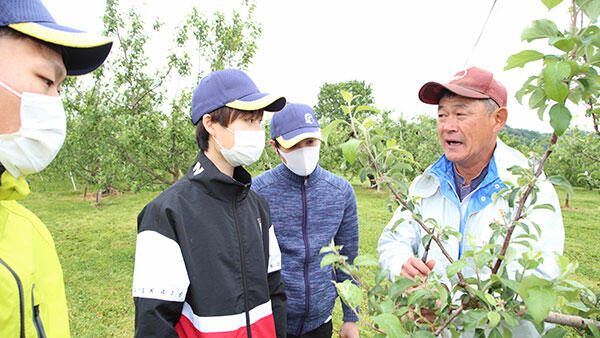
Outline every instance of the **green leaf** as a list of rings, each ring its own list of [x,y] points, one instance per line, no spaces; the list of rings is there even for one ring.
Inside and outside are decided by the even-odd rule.
[[[351,282],[351,280],[346,280],[342,283],[335,283],[335,285],[339,295],[341,296],[343,300],[350,308],[354,308],[358,306],[362,303],[363,297],[363,291],[356,285]]]
[[[542,0],[542,2],[548,9],[549,10],[561,3],[564,0]]]
[[[339,257],[335,254],[333,253],[332,253],[325,255],[322,259],[320,265],[321,268],[328,266],[334,263],[339,261]]]
[[[533,50],[525,50],[518,53],[512,55],[507,59],[507,63],[503,70],[507,70],[518,67],[522,67],[526,64],[530,62],[538,60],[543,58],[544,54],[540,52]]]
[[[490,332],[489,331],[488,338],[503,338],[503,337],[498,328],[493,328]]]
[[[343,154],[346,160],[352,165],[355,161],[358,148],[362,143],[363,142],[362,140],[351,138],[353,139],[350,139],[341,146]]]
[[[575,40],[571,38],[555,37],[549,39],[549,44],[565,52],[570,52],[573,48],[575,45]]]
[[[600,1],[598,0],[576,0],[577,5],[582,6],[581,8],[588,18],[592,21],[596,20],[600,14]]]
[[[550,204],[539,204],[541,205],[537,205],[533,208],[534,210],[539,209],[544,209],[551,210],[553,212],[555,211],[555,207]]]
[[[545,93],[544,91],[540,89],[535,89],[531,94],[529,100],[529,106],[532,110],[533,109],[543,106],[545,103],[547,98]]]
[[[365,129],[365,130],[369,130],[372,127],[376,125],[378,123],[371,118],[367,118],[362,124]]]
[[[564,102],[568,94],[568,85],[562,81],[569,76],[571,71],[570,65],[566,62],[550,62],[543,68],[544,86],[544,90],[547,97],[557,102],[562,103]]]
[[[515,315],[505,312],[503,312],[501,313],[502,317],[506,323],[507,324],[511,327],[516,327],[520,324],[519,323]]]
[[[467,262],[463,260],[458,260],[451,264],[446,267],[447,273],[447,275],[449,278],[454,276],[455,275],[460,271],[467,266]]]
[[[352,94],[349,92],[344,90],[340,90],[340,93],[342,97],[347,104],[349,105],[351,103],[352,99]]]
[[[363,111],[372,111],[378,113],[380,112],[380,110],[376,108],[368,106],[362,105],[363,106],[359,106],[355,109],[355,113],[357,113]]]
[[[567,130],[570,123],[572,117],[570,111],[565,105],[561,103],[557,103],[551,107],[549,112],[550,116],[550,123],[557,135],[560,136]]]
[[[591,323],[588,323],[587,326],[591,333],[592,333],[593,337],[597,338],[600,337],[600,329],[599,331],[598,327]]]
[[[366,255],[360,255],[355,258],[353,262],[354,266],[379,266],[379,264],[377,258],[372,255],[368,255],[364,254]]]
[[[367,180],[366,179],[367,172],[366,168],[364,168],[360,170],[359,174],[359,178],[362,184],[363,183]]]
[[[464,331],[469,331],[481,326],[487,319],[487,312],[483,310],[479,309],[475,309],[468,311],[464,314],[463,319]]]
[[[375,280],[376,285],[380,284],[382,282],[387,278],[389,274],[389,270],[386,270],[378,269],[376,273]]]
[[[497,326],[500,321],[501,317],[497,312],[493,311],[492,312],[488,312],[487,315],[489,322],[489,326],[493,328]]]
[[[540,20],[534,20],[530,27],[525,28],[521,34],[521,41],[526,40],[530,42],[537,39],[550,38],[556,36],[562,36],[555,23],[550,20],[544,19]]]
[[[561,327],[556,327],[549,330],[544,334],[543,338],[560,338],[564,337],[567,333],[568,331]]]
[[[548,38],[562,35],[553,21],[544,19],[533,21],[532,25],[528,27],[522,32],[521,36],[521,40],[527,40],[527,42],[542,38]]]
[[[385,331],[388,337],[402,337],[406,336],[406,331],[404,330],[398,317],[393,314],[389,313],[384,313],[370,318],[378,325],[381,330]]]
[[[552,287],[552,282],[538,277],[534,275],[530,275],[523,280],[519,287],[519,294],[523,300],[527,308],[527,313],[532,316],[533,320],[538,323],[541,323],[546,317],[556,302],[556,295]]]
[[[568,193],[572,196],[574,195],[574,191],[572,186],[568,180],[567,180],[563,177],[559,175],[554,175],[549,177],[546,179],[556,187],[564,188],[567,193]]]
[[[410,279],[404,277],[400,277],[390,286],[389,293],[389,298],[393,300],[397,299],[397,298],[402,296],[405,291],[410,287],[413,287],[418,285],[416,282]]]
[[[337,130],[340,125],[340,124],[347,123],[343,120],[335,120],[328,124],[326,127],[322,128],[321,132],[321,136],[322,140],[326,145],[328,141],[328,139],[331,133]]]
[[[348,106],[341,106],[342,111],[347,115],[350,113],[350,108],[349,110]]]

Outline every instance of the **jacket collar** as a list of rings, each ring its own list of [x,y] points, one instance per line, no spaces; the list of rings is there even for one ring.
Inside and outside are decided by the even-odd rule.
[[[235,198],[238,202],[242,200],[248,195],[251,183],[251,175],[241,166],[234,168],[234,173],[232,178],[222,173],[204,153],[200,151],[197,162],[189,169],[186,175],[190,181],[200,184],[205,191],[210,195],[220,200],[231,201]]]
[[[0,172],[0,201],[9,200],[19,200],[25,198],[30,192],[29,184],[26,179],[22,176],[16,178],[7,171]]]
[[[500,187],[503,187],[502,181],[516,182],[516,177],[509,172],[508,168],[517,165],[523,167],[527,167],[527,159],[519,152],[507,146],[497,137],[496,146],[493,155],[489,163],[488,173],[479,186],[483,187],[493,182],[498,183]],[[427,197],[433,195],[439,186],[444,186],[450,183],[454,188],[453,171],[454,173],[453,163],[447,159],[443,154],[436,162],[424,171],[423,175],[419,176],[411,187],[411,194],[422,197]]]
[[[295,185],[299,185],[306,184],[307,186],[311,186],[321,178],[325,171],[318,163],[315,169],[310,175],[306,176],[300,176],[291,171],[285,164],[281,163],[279,165],[272,169],[272,172],[280,178],[285,180],[291,184]]]

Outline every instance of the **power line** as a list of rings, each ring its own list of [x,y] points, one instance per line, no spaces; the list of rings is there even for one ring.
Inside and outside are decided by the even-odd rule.
[[[473,53],[477,46],[481,38],[493,11],[495,7],[497,0],[494,0],[491,7],[486,19],[484,23],[477,39],[474,45],[473,45],[472,49],[465,62],[463,69],[466,69],[471,57],[472,57]]]

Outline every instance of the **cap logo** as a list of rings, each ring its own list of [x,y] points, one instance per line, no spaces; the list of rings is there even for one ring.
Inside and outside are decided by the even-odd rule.
[[[454,75],[454,76],[451,81],[455,81],[461,79],[467,75],[467,69],[463,69],[465,70],[460,71]]]
[[[315,122],[312,115],[310,113],[306,113],[304,117],[305,118],[305,122],[308,124],[315,124]]]

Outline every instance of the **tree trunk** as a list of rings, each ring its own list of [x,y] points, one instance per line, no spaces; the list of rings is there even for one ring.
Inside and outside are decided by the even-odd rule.
[[[567,192],[566,194],[564,206],[565,208],[569,208],[569,195]]]
[[[98,189],[96,197],[96,200],[97,204],[101,204],[102,200],[102,189]]]
[[[85,201],[87,197],[87,192],[88,184],[87,180],[84,187],[83,198],[84,202]]]

